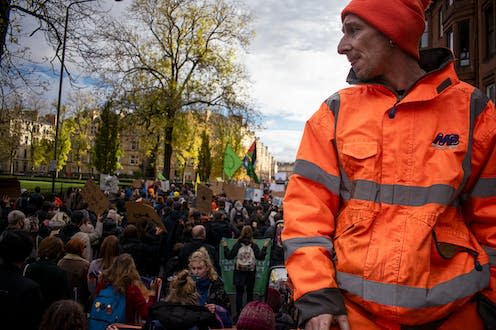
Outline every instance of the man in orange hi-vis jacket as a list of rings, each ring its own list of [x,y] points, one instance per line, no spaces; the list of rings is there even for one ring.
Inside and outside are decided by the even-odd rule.
[[[430,2],[426,0],[351,0],[341,13],[343,36],[338,46],[338,53],[346,55],[352,67],[347,80],[351,85],[328,98],[307,122],[284,202],[284,227],[283,238],[286,265],[294,290],[295,304],[299,311],[299,325],[307,330],[336,328],[347,329],[496,329],[496,112],[493,103],[479,90],[459,79],[455,72],[453,54],[449,49],[432,49],[419,52],[419,41],[424,30],[424,12]]]

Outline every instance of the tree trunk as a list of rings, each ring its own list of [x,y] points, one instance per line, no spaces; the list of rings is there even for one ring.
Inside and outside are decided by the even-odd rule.
[[[8,30],[9,25],[10,11],[10,1],[12,0],[0,0],[0,67],[1,65],[5,48],[6,38]]]
[[[170,124],[165,128],[164,133],[164,161],[163,174],[167,179],[172,181],[170,176],[171,168],[172,145],[173,126],[174,125]]]

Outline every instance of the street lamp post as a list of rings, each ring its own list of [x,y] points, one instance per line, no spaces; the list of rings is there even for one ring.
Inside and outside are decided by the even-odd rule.
[[[66,12],[65,19],[63,40],[62,47],[62,51],[60,72],[59,83],[58,95],[55,133],[54,154],[54,158],[51,163],[52,177],[52,195],[55,191],[55,186],[57,159],[58,138],[59,134],[60,114],[61,102],[63,81],[64,69],[65,54],[67,34],[67,29],[69,17],[69,10],[71,6],[82,3],[95,1],[97,0],[82,0],[70,3],[66,8]],[[113,0],[119,2],[123,0]]]

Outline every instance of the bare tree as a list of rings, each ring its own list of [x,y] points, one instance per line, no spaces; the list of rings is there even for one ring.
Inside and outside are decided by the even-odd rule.
[[[160,118],[162,124],[164,163],[163,174],[169,178],[171,156],[173,149],[173,134],[177,115],[182,112],[193,111],[215,111],[227,114],[236,114],[245,118],[245,124],[250,124],[255,117],[255,111],[248,106],[248,100],[245,94],[248,80],[243,67],[237,60],[237,53],[243,51],[253,36],[253,32],[250,27],[251,17],[239,2],[227,0],[135,0],[130,7],[127,17],[118,22],[103,20],[101,25],[92,35],[96,38],[85,44],[99,46],[87,48],[85,57],[92,70],[99,70],[108,82],[116,82],[116,93],[120,93],[123,100],[129,100],[132,94],[150,95],[155,98],[153,107],[135,107],[134,111],[142,112],[142,115]],[[106,46],[102,47],[100,42],[105,42]]]

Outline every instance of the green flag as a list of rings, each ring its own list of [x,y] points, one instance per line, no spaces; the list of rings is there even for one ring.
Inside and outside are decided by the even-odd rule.
[[[229,178],[231,178],[239,168],[242,164],[241,160],[231,147],[228,145],[225,150],[224,157],[224,171]]]
[[[166,179],[161,172],[158,172],[156,177],[157,177],[158,180],[166,180]]]

